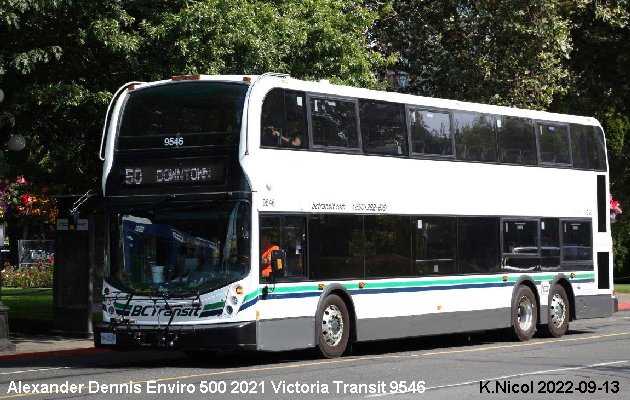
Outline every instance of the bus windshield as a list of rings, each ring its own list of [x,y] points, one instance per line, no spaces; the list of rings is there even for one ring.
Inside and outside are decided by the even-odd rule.
[[[221,145],[237,145],[240,131],[244,100],[248,88],[246,84],[236,83],[191,81],[183,83],[165,84],[132,90],[125,104],[121,121],[117,146],[119,150],[156,148],[191,147]]]
[[[111,259],[106,278],[112,285],[122,290],[136,294],[150,293],[188,296],[213,290],[243,278],[249,272],[250,216],[250,204],[243,202],[225,202],[220,204],[188,205],[171,204],[160,206],[137,206],[114,210],[110,215],[110,233]]]

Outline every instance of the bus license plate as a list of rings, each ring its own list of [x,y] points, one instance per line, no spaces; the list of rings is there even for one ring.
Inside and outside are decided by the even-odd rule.
[[[115,345],[116,343],[116,335],[117,334],[113,333],[102,332],[101,335],[101,341],[100,341],[102,345]]]

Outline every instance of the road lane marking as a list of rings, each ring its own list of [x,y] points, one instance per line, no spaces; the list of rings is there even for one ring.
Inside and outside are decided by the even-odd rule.
[[[43,368],[35,369],[21,370],[5,372],[0,372],[0,375],[7,375],[20,374],[32,372],[38,372],[47,371],[58,370],[76,368],[74,367],[67,366],[63,366],[61,367],[57,367]]]
[[[508,375],[497,377],[480,379],[452,384],[429,387],[425,387],[425,392],[431,390],[455,387],[466,386],[474,384],[479,384],[480,381],[495,381],[529,376],[569,371],[580,370],[613,365],[628,363],[630,362],[630,360],[621,360],[619,361],[609,362],[592,364],[578,367],[571,367],[555,369],[535,371],[517,374]],[[407,394],[405,393],[382,393],[380,394],[367,395],[366,398],[379,397],[402,394]]]
[[[173,381],[207,377],[212,377],[224,375],[231,375],[241,373],[264,372],[268,371],[306,368],[314,366],[349,363],[354,363],[362,361],[375,361],[379,360],[413,358],[461,353],[470,353],[490,350],[505,349],[570,342],[625,336],[629,336],[630,332],[620,332],[616,333],[604,334],[573,338],[565,338],[545,340],[504,345],[490,346],[471,349],[436,351],[417,354],[395,355],[389,355],[341,358],[330,360],[325,360],[287,365],[277,365],[271,366],[228,370],[160,378],[135,381],[133,383],[143,384],[150,382],[158,382]],[[36,394],[11,394],[13,395],[0,396],[0,399],[7,399],[38,395]],[[111,384],[124,384],[130,381]]]

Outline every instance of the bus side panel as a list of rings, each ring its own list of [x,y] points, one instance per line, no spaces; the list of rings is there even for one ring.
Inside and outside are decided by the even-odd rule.
[[[614,311],[614,302],[612,296],[608,294],[601,295],[581,296],[576,296],[575,301],[575,315],[576,319],[587,319],[592,318],[607,317],[611,316]]]
[[[291,292],[291,285],[276,285],[277,292],[270,294],[269,298],[259,301],[257,305],[259,316],[257,323],[257,346],[258,350],[275,351],[281,351],[308,348],[315,346],[315,315],[319,293],[308,294],[296,292]],[[301,295],[306,297],[298,297]]]
[[[258,350],[273,351],[281,351],[301,349],[315,346],[315,322],[314,317],[302,317],[300,318],[289,318],[279,319],[259,320],[257,323],[257,346]]]
[[[431,335],[509,327],[511,322],[511,305],[512,286],[489,288],[475,288],[459,289],[455,287],[446,290],[441,286],[420,291],[398,293],[360,294],[353,296],[357,314],[357,341],[363,341]]]

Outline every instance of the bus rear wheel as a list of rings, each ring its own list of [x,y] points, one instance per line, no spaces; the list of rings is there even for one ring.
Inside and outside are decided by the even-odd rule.
[[[567,331],[569,326],[570,304],[565,289],[560,285],[554,285],[551,291],[549,307],[548,322],[543,332],[548,336],[558,338],[564,335]]]
[[[319,343],[318,347],[321,354],[327,358],[335,358],[341,356],[345,351],[347,347],[349,339],[350,327],[349,313],[345,303],[338,295],[332,294],[325,298],[318,311],[319,339]]]
[[[536,299],[531,289],[528,286],[520,285],[512,301],[512,319],[513,333],[517,340],[524,341],[530,340],[533,336],[536,330],[538,315],[536,303]]]

